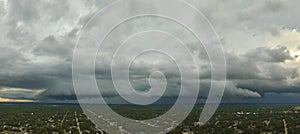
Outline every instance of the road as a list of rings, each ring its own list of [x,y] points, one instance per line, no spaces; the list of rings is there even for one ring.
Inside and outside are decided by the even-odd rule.
[[[287,120],[283,119],[283,123],[285,132],[285,134],[288,134],[288,130],[286,121]]]
[[[61,121],[61,126],[63,124],[66,117],[68,113],[67,111],[65,114],[66,115],[64,115],[62,120]]]
[[[82,134],[82,131],[80,129],[80,123],[79,123],[76,111],[74,112],[77,126],[77,128],[79,132],[79,134]]]

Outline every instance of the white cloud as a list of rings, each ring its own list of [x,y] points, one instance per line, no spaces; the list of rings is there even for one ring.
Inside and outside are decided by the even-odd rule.
[[[37,99],[39,95],[45,91],[47,89],[33,89],[35,90],[30,89],[18,88],[5,87],[1,87],[0,90],[0,97],[2,97],[12,99]]]

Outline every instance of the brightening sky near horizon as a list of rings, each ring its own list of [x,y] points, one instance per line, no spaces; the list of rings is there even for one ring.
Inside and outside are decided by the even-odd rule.
[[[300,24],[299,9],[300,1],[296,0],[257,0],[253,1],[233,0],[186,0],[191,4],[198,8],[207,18],[211,23],[220,37],[224,48],[227,65],[227,79],[223,99],[227,101],[242,102],[246,100],[263,100],[267,102],[299,102],[300,92]],[[72,82],[72,57],[73,51],[80,34],[80,30],[94,14],[114,0],[93,0],[89,1],[81,0],[66,0],[62,1],[54,0],[35,1],[31,0],[0,0],[0,51],[0,101],[21,102],[37,101],[50,102],[74,102],[76,98]],[[171,97],[176,95],[180,86],[180,80],[174,63],[159,55],[146,55],[133,63],[132,75],[131,79],[134,87],[138,90],[144,90],[150,87],[146,79],[154,67],[164,70],[168,83],[165,97]],[[99,83],[104,92],[104,96],[113,103],[121,100],[112,90],[113,88],[110,75],[109,57],[111,50],[110,45],[104,48],[104,54],[100,56],[96,64],[96,76]],[[207,57],[202,51],[198,53],[200,67],[200,85],[199,100],[206,97],[210,87],[210,69]],[[186,46],[193,49],[199,45],[192,42]],[[93,97],[94,93],[86,91],[85,98]],[[182,50],[174,48],[177,54],[181,54]],[[146,41],[141,47],[151,44]],[[181,60],[186,60],[183,55]],[[134,8],[128,10],[134,12]],[[121,63],[117,65],[122,67]]]

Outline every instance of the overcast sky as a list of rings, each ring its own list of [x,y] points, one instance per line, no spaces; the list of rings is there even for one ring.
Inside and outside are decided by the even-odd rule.
[[[203,13],[213,25],[222,42],[226,56],[227,68],[227,83],[223,98],[228,101],[263,100],[267,98],[267,102],[284,102],[287,98],[290,102],[297,101],[289,98],[295,98],[300,97],[300,78],[299,74],[300,68],[300,23],[299,10],[300,0],[257,0],[253,1],[235,0],[201,0],[187,0]],[[0,98],[10,99],[33,100],[51,102],[56,101],[71,102],[76,99],[72,82],[72,55],[80,30],[95,13],[113,1],[103,0],[93,0],[89,1],[81,0],[66,1],[48,0],[39,1],[31,0],[0,0],[0,71]],[[169,58],[155,54],[147,54],[134,61],[130,76],[133,87],[139,90],[149,89],[149,84],[146,78],[154,67],[164,71],[168,82],[167,91],[164,95],[168,97],[176,96],[180,87],[180,77],[176,65]],[[103,54],[98,57],[96,63],[96,70],[97,82],[103,90],[105,96],[111,101],[120,101],[113,90],[111,79],[109,62],[113,45],[103,46]],[[199,99],[204,99],[209,90],[210,78],[210,71],[207,56],[199,48],[198,57],[202,60],[200,64],[200,88]],[[181,61],[187,60],[181,48],[173,48],[178,57],[182,57]],[[191,50],[200,45],[199,44],[192,42],[187,45]],[[140,41],[140,47],[146,46],[152,43]],[[86,91],[85,97],[93,97],[94,93]],[[122,68],[122,62],[116,65]],[[125,61],[129,55],[124,54]],[[135,9],[127,9],[132,11]]]

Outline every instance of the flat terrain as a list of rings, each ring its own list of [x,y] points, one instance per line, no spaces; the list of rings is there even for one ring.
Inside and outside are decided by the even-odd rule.
[[[99,131],[94,125],[82,112],[81,108],[78,106],[65,106],[57,105],[59,106],[53,105],[30,105],[0,105],[0,132],[5,133],[26,133],[24,132],[41,134],[46,133],[78,133],[76,134],[83,133],[98,133]]]
[[[300,106],[288,104],[276,105],[272,104],[260,105],[245,105],[235,104],[233,105],[221,105],[218,110],[210,121],[203,125],[198,121],[199,115],[202,109],[202,106],[196,106],[186,120],[170,133],[178,134],[185,133],[209,133],[213,134],[250,133],[258,134],[263,133],[286,134],[300,133]],[[75,133],[79,134],[92,133],[104,133],[99,129],[97,129],[93,123],[85,116],[79,106],[75,105],[31,105],[27,104],[25,105],[0,105],[0,133],[36,133],[40,134],[47,133]],[[166,112],[170,108],[167,106],[152,106],[148,107],[128,106],[113,106],[112,108],[121,115],[131,118],[140,120],[154,118]],[[156,125],[154,124],[146,124],[149,125]]]

